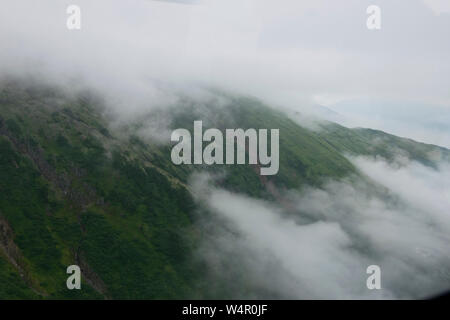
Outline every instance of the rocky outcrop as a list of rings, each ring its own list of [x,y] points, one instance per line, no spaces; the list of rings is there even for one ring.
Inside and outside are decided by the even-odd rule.
[[[19,248],[14,242],[14,235],[13,231],[8,222],[0,212],[0,252],[4,254],[9,262],[18,272],[20,276],[31,289],[38,295],[47,296],[47,294],[41,290],[37,289],[27,271],[23,257]]]
[[[106,286],[102,280],[89,265],[84,257],[82,252],[78,249],[75,255],[76,264],[80,267],[83,278],[91,287],[99,293],[106,299],[110,299],[109,295],[108,295]]]

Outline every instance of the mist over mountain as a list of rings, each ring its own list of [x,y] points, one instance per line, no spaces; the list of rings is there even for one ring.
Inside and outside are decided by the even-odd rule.
[[[303,2],[295,0],[160,1],[80,0],[81,30],[70,30],[66,27],[68,0],[16,1],[1,4],[0,23],[0,299],[412,299],[433,297],[450,289],[450,152],[449,148],[450,65],[450,17],[447,2],[435,0],[377,1],[382,10],[382,29],[372,32],[366,28],[367,8],[373,1],[349,0],[344,3],[331,0]],[[194,137],[194,120],[223,134],[229,129],[279,130],[279,169],[275,175],[260,176],[261,163],[232,165],[174,164],[171,158],[173,130],[182,128]],[[82,290],[67,290],[67,266],[79,265],[82,275]],[[373,264],[381,268],[381,290],[367,289],[367,267]],[[247,147],[244,157],[251,158]]]
[[[181,96],[174,108],[151,112],[145,117],[118,125],[95,95],[86,93],[69,97],[55,88],[12,82],[2,82],[0,123],[2,162],[1,166],[2,196],[0,206],[2,230],[1,272],[2,296],[8,298],[184,298],[420,298],[440,293],[449,287],[448,230],[449,150],[389,135],[382,132],[347,128],[331,123],[322,123],[322,131],[301,127],[281,113],[253,99],[216,92],[203,93],[200,100]],[[158,140],[145,134],[153,117],[167,119],[168,128],[192,128],[192,119],[202,119],[206,127],[280,128],[280,172],[264,179],[252,165],[175,166],[170,159],[170,145],[168,137]],[[77,295],[65,289],[65,265],[78,264],[82,267],[84,289]],[[365,267],[378,263],[383,269],[383,291],[368,291],[365,285]],[[204,174],[212,176],[213,180],[202,178]]]
[[[430,106],[421,104],[407,103],[400,101],[382,101],[366,99],[362,99],[354,101],[342,101],[329,107],[336,113],[325,113],[324,116],[331,121],[337,122],[343,125],[352,127],[356,126],[363,127],[368,127],[385,131],[397,135],[414,139],[419,141],[443,146],[448,148],[450,139],[450,113],[449,109],[444,106]]]

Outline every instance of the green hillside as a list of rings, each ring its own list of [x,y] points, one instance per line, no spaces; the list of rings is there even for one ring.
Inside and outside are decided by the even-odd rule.
[[[172,128],[191,128],[194,120],[203,120],[205,127],[230,128],[280,128],[280,170],[278,175],[262,178],[254,167],[247,165],[201,167],[173,165],[170,159],[171,146],[154,143],[137,134],[146,120],[115,130],[111,129],[100,100],[88,93],[70,97],[53,88],[30,86],[22,87],[12,82],[2,84],[0,90],[0,299],[28,298],[37,299],[168,299],[221,297],[210,293],[203,275],[208,267],[191,257],[202,235],[195,223],[197,209],[188,187],[189,178],[195,169],[228,173],[218,183],[230,190],[277,201],[281,190],[311,185],[318,186],[327,178],[341,179],[357,172],[344,154],[380,155],[392,160],[400,148],[412,158],[431,166],[440,158],[450,159],[450,152],[445,149],[419,143],[372,130],[350,129],[333,124],[324,125],[324,130],[316,132],[301,127],[283,115],[250,98],[230,98],[227,107],[208,105],[200,107],[186,99],[182,108],[166,111],[173,113]],[[83,273],[82,291],[66,289],[66,267],[73,264],[79,265]]]
[[[378,130],[358,128],[350,129],[334,123],[329,123],[322,126],[321,136],[337,150],[344,154],[353,155],[378,156],[382,157],[388,160],[394,160],[397,156],[402,156],[412,160],[417,161],[427,166],[435,167],[438,162],[445,161],[450,161],[450,153],[448,149],[430,144],[420,143],[410,139],[395,136]]]

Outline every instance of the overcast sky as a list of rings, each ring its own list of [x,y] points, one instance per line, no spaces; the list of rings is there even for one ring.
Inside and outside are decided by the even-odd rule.
[[[208,0],[186,1],[116,0],[47,0],[33,1],[16,0],[2,3],[0,14],[0,72],[33,72],[38,70],[48,78],[82,77],[86,82],[111,95],[119,106],[126,109],[143,105],[163,103],[168,99],[154,87],[155,81],[182,87],[192,83],[215,86],[257,96],[271,103],[300,109],[309,105],[320,104],[330,106],[360,99],[401,102],[400,115],[405,113],[404,105],[421,105],[422,112],[450,111],[450,0],[410,0],[406,1],[374,0],[323,0],[309,1],[287,0]],[[66,27],[66,7],[76,3],[81,9],[82,28],[78,31],[69,31]],[[373,3],[381,8],[381,30],[367,30],[367,7]],[[391,103],[390,109],[395,111],[397,103]]]

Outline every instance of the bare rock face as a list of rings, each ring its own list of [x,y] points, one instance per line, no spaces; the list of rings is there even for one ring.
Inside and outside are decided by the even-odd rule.
[[[7,220],[3,216],[0,211],[0,254],[4,254],[9,262],[18,270],[20,276],[35,293],[44,297],[49,295],[35,284],[31,278],[27,270],[25,265],[23,256],[19,248],[14,241],[14,233]]]
[[[10,262],[15,267],[19,269],[21,268],[20,265],[21,256],[20,251],[16,244],[13,242],[14,235],[12,230],[5,218],[0,214],[0,249],[6,256]],[[23,274],[21,271],[21,277]]]

